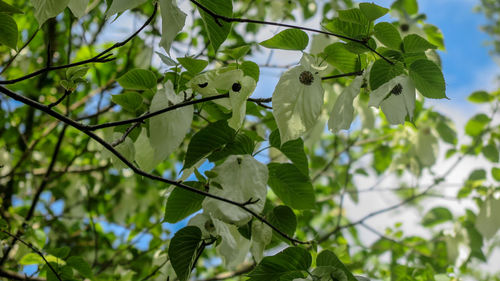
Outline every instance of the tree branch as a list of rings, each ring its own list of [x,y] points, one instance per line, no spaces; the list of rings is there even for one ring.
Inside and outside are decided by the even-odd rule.
[[[384,56],[368,45],[366,41],[353,38],[339,34],[321,30],[310,28],[294,25],[275,22],[257,20],[241,18],[225,17],[227,16],[220,15],[212,11],[195,0],[189,0],[199,8],[211,16],[219,26],[223,26],[222,25],[219,20],[221,20],[229,23],[233,22],[244,23],[252,23],[256,24],[277,26],[298,29],[327,35],[336,37],[344,40],[358,43],[362,45],[392,65],[394,64],[393,62]]]
[[[158,181],[175,186],[179,188],[224,202],[238,207],[249,213],[254,217],[270,227],[287,240],[294,244],[310,244],[310,241],[302,241],[291,237],[275,226],[262,216],[247,207],[247,202],[236,202],[229,199],[212,194],[186,185],[181,182],[179,182],[148,173],[138,168],[131,162],[127,159],[112,146],[104,140],[92,132],[88,127],[77,122],[49,108],[45,105],[31,99],[15,93],[0,85],[0,92],[18,101],[36,109],[40,110],[72,127],[76,128],[100,144],[113,154],[127,166],[136,174],[153,180]],[[132,122],[138,122],[136,120]]]
[[[89,59],[78,62],[57,66],[48,66],[44,68],[16,79],[0,81],[0,85],[14,84],[15,83],[26,80],[44,73],[51,71],[60,69],[64,69],[87,64],[92,63],[105,63],[113,60],[116,58],[110,58],[111,54],[106,54],[114,49],[123,46],[131,40],[136,36],[152,21],[156,14],[157,10],[157,4],[155,4],[154,9],[152,15],[148,19],[139,29],[126,39],[124,41],[116,43],[110,47],[106,49],[97,55]]]

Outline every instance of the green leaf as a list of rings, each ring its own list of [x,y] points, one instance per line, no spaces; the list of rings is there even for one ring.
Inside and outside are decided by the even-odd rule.
[[[268,184],[277,196],[287,205],[295,209],[311,209],[315,208],[315,199],[313,187],[308,176],[304,175],[295,165],[286,163],[281,164],[275,163],[268,164],[269,174],[269,179]]]
[[[199,228],[194,226],[188,226],[183,228],[176,232],[170,243],[168,250],[168,254],[170,259],[171,264],[179,280],[184,281],[189,279],[190,272],[195,259],[197,255],[197,251],[199,246],[201,242],[201,236],[202,234]]]
[[[146,2],[146,0],[113,0],[111,5],[106,13],[108,17],[118,13],[121,13],[127,10],[132,9]]]
[[[204,11],[202,9],[198,8],[207,31],[211,46],[213,47],[214,51],[217,51],[220,46],[226,39],[231,29],[231,23],[228,23],[220,19],[216,22],[212,16]],[[219,15],[228,17],[232,17],[233,11],[232,0],[199,0],[198,2],[205,7],[211,11]]]
[[[392,161],[392,150],[389,146],[381,145],[375,150],[374,155],[374,159],[373,161],[374,167],[378,174],[382,173],[384,171],[388,168]]]
[[[436,128],[436,129],[440,136],[442,140],[450,144],[455,145],[456,145],[458,141],[457,139],[457,135],[456,131],[445,122],[438,122]]]
[[[404,50],[407,53],[412,53],[421,52],[425,51],[429,49],[435,49],[438,47],[430,43],[425,39],[416,34],[410,34],[406,36],[405,36],[403,40]]]
[[[423,29],[427,36],[428,41],[432,44],[438,47],[439,50],[445,50],[444,39],[444,37],[440,29],[435,26],[431,24],[424,24],[424,25]]]
[[[136,112],[143,104],[143,99],[141,95],[135,92],[127,92],[120,94],[116,95],[112,95],[111,101],[119,105],[125,110],[132,113],[136,113]]]
[[[275,207],[268,215],[267,214],[269,222],[288,235],[288,236],[293,237],[296,230],[297,224],[297,219],[292,209],[287,206],[283,205]]]
[[[199,73],[205,69],[208,64],[208,61],[189,57],[185,57],[183,58],[178,58],[179,63],[189,72],[194,75],[198,74]]]
[[[467,135],[475,137],[481,134],[491,120],[486,114],[481,113],[474,116],[468,121],[465,127],[465,132]]]
[[[58,248],[57,248],[50,251],[49,252],[56,257],[63,259],[65,259],[68,255],[70,252],[70,248],[66,246]]]
[[[248,281],[264,281],[287,280],[291,280],[295,278],[289,278],[283,279],[284,274],[285,275],[297,273],[303,276],[303,272],[308,270],[311,265],[312,260],[308,251],[302,248],[296,247],[290,247],[273,256],[266,257],[257,265],[255,269],[248,274],[249,278]]]
[[[338,18],[334,18],[324,23],[324,28],[333,33],[336,33],[345,36],[353,38],[367,36],[369,33],[370,27],[371,26],[365,16],[366,23],[367,21],[368,23],[367,25],[363,25],[353,21],[345,21]],[[348,16],[345,14],[346,18]]]
[[[260,43],[264,47],[273,49],[294,50],[303,50],[307,47],[309,40],[308,35],[303,31],[299,29],[286,29],[277,34],[271,38]]]
[[[228,126],[226,120],[222,120],[215,123],[210,124],[195,134],[192,137],[187,149],[183,170],[191,167],[197,162],[211,153],[221,148],[225,145],[229,143],[234,139],[236,132]]]
[[[251,50],[251,46],[249,45],[245,45],[238,47],[229,49],[225,49],[223,52],[232,58],[236,60],[238,60],[243,57]]]
[[[181,188],[175,188],[169,196],[167,200],[164,221],[170,223],[175,223],[187,217],[192,214],[201,209],[203,201],[205,197],[202,195],[185,190]],[[183,182],[187,185],[200,190],[203,188],[203,184],[198,182]]]
[[[370,25],[370,21],[360,9],[356,8],[351,8],[353,9],[342,10],[338,10],[338,16],[340,20],[350,23],[358,24],[362,26],[365,31],[369,31]],[[368,33],[364,32],[356,35],[368,35],[366,34]]]
[[[245,154],[252,155],[253,151],[254,151],[255,145],[254,141],[249,137],[242,133],[236,135],[234,139],[228,143],[226,145],[223,149],[215,151],[208,157],[209,161],[214,162],[221,160],[231,155],[243,155]]]
[[[156,77],[154,73],[148,70],[142,69],[134,69],[129,71],[116,80],[122,87],[126,89],[141,90],[146,90],[156,88],[157,81]]]
[[[429,211],[425,214],[422,220],[422,225],[426,227],[432,227],[436,225],[453,219],[453,216],[451,212],[447,208],[443,207],[435,207]]]
[[[46,263],[44,261],[38,254],[34,253],[29,253],[25,255],[24,255],[19,262],[20,265],[29,265],[38,264],[42,264]]]
[[[70,0],[68,4],[68,7],[76,18],[80,18],[84,16],[86,11],[87,5],[88,7],[89,0]]]
[[[0,9],[1,13],[14,14],[24,14],[22,10],[18,9],[18,8],[8,4],[3,1],[0,1]]]
[[[245,61],[241,63],[239,67],[243,72],[245,76],[249,76],[255,80],[257,82],[259,81],[260,71],[259,66],[255,63],[251,61]]]
[[[495,144],[493,143],[489,143],[489,144],[485,146],[482,148],[482,152],[485,158],[487,158],[490,162],[494,163],[498,163],[499,161],[499,152]]]
[[[397,9],[403,12],[405,12],[409,14],[409,15],[413,15],[417,13],[418,13],[418,4],[417,0],[397,0],[391,5],[391,9]]]
[[[77,67],[69,68],[66,72],[66,78],[71,81],[77,80],[79,78],[83,78],[87,73],[89,69],[90,68],[85,66],[83,67]]]
[[[78,256],[71,256],[66,262],[67,264],[77,270],[83,277],[90,278],[92,277],[92,270],[90,266],[82,257]]]
[[[491,239],[497,233],[500,228],[500,220],[497,218],[500,213],[500,199],[496,199],[492,196],[489,196],[485,201],[480,204],[480,210],[477,216],[476,220],[475,225],[477,229],[485,239]]]
[[[35,9],[35,17],[38,21],[40,28],[46,20],[52,18],[56,16],[60,13],[68,6],[69,0],[31,0],[32,5]]]
[[[369,79],[370,87],[372,91],[376,89],[387,82],[400,75],[404,73],[404,69],[401,63],[396,63],[392,65],[385,61],[386,60],[378,59],[373,65],[370,72],[370,77]]]
[[[424,96],[428,98],[439,99],[446,98],[446,92],[445,94],[446,87],[444,78],[440,68],[433,62],[425,59],[421,59],[414,62],[410,67],[409,76],[413,81],[417,90]]]
[[[18,29],[17,25],[15,21],[11,16],[4,14],[0,14],[0,44],[3,44],[12,49],[17,50],[18,33]]]
[[[332,266],[339,269],[343,271],[347,277],[347,281],[357,281],[357,280],[354,276],[333,252],[328,250],[325,250],[318,254],[318,255],[316,259],[316,265],[319,266]]]
[[[491,170],[491,172],[493,179],[499,182],[500,182],[500,168],[494,167]]]
[[[358,65],[358,56],[351,52],[346,49],[346,43],[336,42],[326,47],[323,52],[323,56],[327,62],[337,68],[344,73],[353,72],[355,71]]]
[[[186,15],[183,11],[178,8],[176,0],[160,0],[159,2],[162,21],[162,30],[161,37],[160,46],[164,48],[167,53],[170,54],[171,45],[177,35],[183,28],[185,24]]]
[[[379,6],[373,3],[360,3],[359,6],[360,10],[361,10],[368,20],[373,21],[383,16],[388,13],[389,9]]]
[[[484,91],[477,91],[468,96],[467,100],[473,103],[478,103],[478,104],[490,102],[494,99],[494,96],[490,95],[488,92]]]
[[[284,155],[288,157],[292,162],[303,174],[307,176],[309,175],[308,160],[304,150],[304,141],[300,138],[293,140],[287,142],[282,145],[280,143],[280,137],[279,130],[274,130],[269,137],[270,145],[280,150]]]

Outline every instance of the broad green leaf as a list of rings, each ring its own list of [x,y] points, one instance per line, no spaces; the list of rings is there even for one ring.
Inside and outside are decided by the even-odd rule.
[[[328,122],[328,129],[337,134],[341,129],[348,130],[350,127],[354,117],[354,108],[353,104],[354,100],[359,94],[364,80],[364,76],[357,76],[342,92],[336,100]]]
[[[497,181],[498,182],[500,182],[500,168],[494,167],[491,170],[491,172],[493,179]]]
[[[160,46],[164,48],[167,53],[170,54],[170,47],[176,36],[183,28],[185,24],[186,15],[183,11],[178,8],[177,4],[177,0],[159,0],[160,8],[160,12],[162,19],[162,31],[161,36]]]
[[[465,128],[465,132],[467,135],[475,137],[481,134],[491,120],[486,114],[481,113],[472,117],[466,124]]]
[[[257,263],[262,260],[264,251],[266,246],[271,242],[272,238],[272,230],[269,226],[264,223],[256,220],[252,222],[251,235],[251,246],[250,250]]]
[[[40,28],[45,21],[56,16],[60,13],[67,7],[70,0],[31,0],[32,5],[35,9],[35,17],[38,21]]]
[[[467,231],[469,246],[471,251],[470,255],[471,257],[475,257],[484,262],[486,262],[487,259],[482,250],[483,246],[483,238],[480,232],[476,228],[473,224],[468,222],[467,224],[466,222],[465,228]],[[498,217],[498,216],[494,216],[497,220],[498,223]],[[496,223],[497,226],[499,224],[497,223]]]
[[[268,184],[277,196],[287,205],[295,209],[311,209],[315,208],[315,199],[313,187],[308,176],[304,175],[297,167],[292,164],[284,163],[285,164],[271,163],[268,164],[269,174],[269,179]]]
[[[409,14],[409,15],[413,15],[418,13],[418,4],[417,0],[397,0],[391,5],[391,9],[397,9],[403,12],[405,12]]]
[[[273,256],[266,257],[257,265],[255,269],[248,274],[249,278],[248,281],[270,281],[285,280],[280,277],[292,273],[298,273],[303,276],[310,266],[312,261],[311,256],[307,250],[299,247],[290,247]]]
[[[268,171],[265,165],[259,162],[249,155],[231,155],[222,164],[215,167],[212,171],[216,173],[217,177],[211,180],[221,185],[222,189],[212,186],[209,191],[212,194],[240,203],[259,200],[255,203],[247,205],[248,208],[256,213],[260,213],[264,207],[267,191]],[[204,210],[213,217],[228,223],[239,225],[245,224],[252,218],[251,214],[237,206],[232,205],[213,198],[205,198],[202,204]]]
[[[111,5],[106,13],[107,16],[109,17],[115,14],[120,13],[121,13],[127,10],[132,9],[146,2],[146,0],[113,0]]]
[[[338,281],[348,281],[348,277],[347,276],[341,269],[331,266],[318,266],[311,272],[313,276],[317,277],[318,278],[314,280],[321,281],[329,281],[333,280]]]
[[[369,30],[370,26],[370,21],[362,11],[358,8],[351,8],[353,9],[342,10],[338,10],[338,16],[340,20],[347,22],[362,25],[366,32],[356,35],[367,35],[367,31]]]
[[[83,67],[77,67],[69,68],[66,72],[66,78],[71,81],[77,80],[79,78],[83,78],[87,73],[89,69],[90,68],[85,66]]]
[[[119,105],[125,110],[127,111],[135,114],[138,109],[143,105],[143,99],[141,95],[135,92],[123,92],[125,93],[114,95],[112,95],[112,102]]]
[[[5,1],[0,1],[0,9],[1,13],[14,14],[23,14],[23,11],[19,9],[18,8],[4,2]]]
[[[239,67],[243,72],[245,76],[249,76],[255,80],[257,82],[259,81],[260,71],[259,66],[255,63],[251,61],[245,61],[241,63]]]
[[[309,174],[308,160],[304,150],[304,141],[300,138],[293,140],[289,141],[281,145],[280,140],[279,130],[274,130],[269,137],[269,141],[272,146],[280,150],[285,156],[292,161],[292,162],[304,175],[308,176]]]
[[[168,249],[168,253],[172,267],[173,267],[178,278],[182,281],[188,280],[191,270],[192,266],[197,255],[198,248],[202,241],[201,238],[201,232],[199,228],[194,226],[188,226],[183,228],[176,232],[170,243],[170,245]]]
[[[455,130],[455,129],[445,122],[439,122],[437,123],[436,130],[439,134],[442,140],[450,144],[455,145],[456,145],[458,141],[457,138],[457,134]]]
[[[307,47],[309,40],[308,35],[303,31],[299,29],[286,29],[277,34],[271,38],[260,43],[264,47],[273,49],[294,50],[303,50]]]
[[[351,52],[346,49],[346,44],[344,43],[336,42],[326,47],[323,52],[323,56],[327,62],[337,68],[341,71],[345,73],[351,72],[355,71],[358,65],[358,56]]]
[[[178,148],[184,139],[191,127],[194,110],[193,105],[189,105],[152,117],[149,122],[150,142],[156,153],[154,158],[159,161],[162,161]],[[183,103],[183,99],[182,95],[177,95],[174,90],[170,79],[166,84],[164,89],[158,91],[153,98],[151,103],[150,112],[157,111],[175,104]]]
[[[380,174],[386,170],[388,168],[392,161],[392,150],[389,146],[382,145],[378,147],[377,148],[374,153],[373,166],[378,174]]]
[[[376,38],[383,44],[388,47],[396,50],[400,50],[400,48],[402,41],[400,34],[396,27],[392,24],[387,22],[381,22],[377,24],[376,24],[374,28],[374,33]]]
[[[280,230],[287,234],[288,236],[293,237],[296,230],[297,224],[297,219],[292,209],[285,205],[275,207],[267,216],[270,222]]]
[[[368,20],[373,21],[385,15],[389,10],[389,9],[379,6],[373,3],[360,3],[359,6],[360,10],[361,10]]]
[[[226,22],[220,19],[216,22],[213,17],[204,11],[202,9],[198,8],[207,31],[211,46],[213,47],[214,51],[217,51],[220,46],[226,39],[231,29],[231,23]],[[211,11],[219,15],[228,17],[232,17],[233,12],[232,0],[199,0],[198,2]]]
[[[129,161],[133,160],[135,156],[135,148],[132,140],[129,135],[124,141],[115,147],[116,150]],[[123,169],[129,167],[117,157],[109,151],[105,150],[104,154],[111,158],[113,164],[116,169]],[[110,143],[112,143],[122,139],[123,133],[117,132],[112,132],[111,136],[105,140],[107,140]]]
[[[370,51],[370,48],[374,50],[377,48],[377,44],[375,40],[372,38],[368,38],[366,44],[367,45],[352,41],[347,42],[345,46],[347,50],[354,54],[359,55]]]
[[[20,265],[29,265],[38,264],[42,264],[46,263],[44,261],[38,254],[34,253],[29,253],[25,255],[24,255],[19,262]]]
[[[318,254],[318,255],[316,259],[316,265],[319,266],[332,266],[339,269],[343,271],[346,276],[348,281],[357,281],[357,280],[353,275],[347,268],[333,252],[328,250],[325,250]]]
[[[421,52],[425,51],[429,49],[434,49],[438,48],[434,45],[430,43],[425,39],[416,34],[410,34],[406,36],[405,36],[403,40],[404,50],[407,53],[412,53]]]
[[[468,181],[482,181],[486,180],[486,171],[483,169],[476,169],[471,172],[468,178]]]
[[[440,29],[435,26],[431,24],[424,24],[423,28],[429,42],[434,45],[438,47],[439,50],[445,50],[444,39],[444,37]]]
[[[89,0],[70,0],[68,4],[68,7],[76,18],[80,18],[85,15],[86,9],[89,2]]]
[[[178,64],[173,59],[168,56],[163,54],[159,52],[155,52],[160,58],[163,63],[170,67],[172,66],[176,66]]]
[[[233,141],[236,134],[236,132],[228,126],[226,121],[222,120],[215,123],[210,124],[198,132],[192,137],[187,149],[183,170],[191,167],[200,160],[215,151],[221,149],[225,145]]]
[[[16,23],[12,17],[8,15],[4,14],[0,14],[0,44],[6,45],[8,47],[12,49],[17,50],[18,32],[18,28]]]
[[[92,278],[92,269],[88,263],[81,257],[79,256],[71,256],[66,262],[67,264],[75,269],[84,277],[88,278]]]
[[[134,69],[129,71],[117,79],[117,81],[122,87],[126,89],[141,90],[146,90],[156,88],[157,81],[156,77],[154,73],[148,70],[142,69]]]
[[[302,135],[314,126],[321,112],[321,108],[323,104],[323,97],[324,91],[321,85],[321,78],[318,74],[318,68],[313,65],[313,58],[305,53],[301,60],[301,64],[285,72],[280,78],[272,96],[273,102],[273,113],[280,132],[281,139],[281,143],[286,143],[287,141],[296,139]]]
[[[413,81],[417,90],[424,96],[428,98],[439,99],[446,98],[446,92],[445,94],[446,87],[444,78],[440,68],[433,62],[429,60],[421,59],[423,60],[418,60],[411,64],[409,73],[410,77]]]
[[[494,143],[490,143],[488,144],[482,148],[482,152],[485,158],[487,158],[490,162],[495,163],[499,163],[499,152],[497,147]]]
[[[250,241],[243,236],[241,234],[238,230],[238,227],[234,225],[228,224],[213,217],[213,223],[217,233],[222,239],[221,243],[216,248],[218,254],[222,257],[224,265],[231,270],[235,268],[243,262],[248,253],[250,249]]]
[[[68,255],[69,254],[71,249],[69,247],[65,246],[63,247],[57,248],[49,251],[49,253],[56,257],[58,257],[62,259],[66,259]]]
[[[194,213],[202,208],[202,201],[206,198],[202,195],[185,190],[181,188],[175,188],[171,193],[168,198],[166,205],[164,220],[169,223],[175,223],[181,220]],[[204,186],[198,182],[185,182],[183,183],[194,188],[200,189]]]
[[[422,225],[426,227],[432,227],[438,224],[440,224],[444,222],[453,220],[453,216],[449,209],[448,209],[444,207],[435,207],[429,211],[425,214],[422,220]]]
[[[375,61],[371,69],[370,74],[369,82],[371,90],[375,90],[383,84],[388,82],[394,78],[404,73],[404,69],[402,65],[397,62],[393,65],[390,64],[384,60],[380,59]]]
[[[253,140],[245,134],[238,133],[235,138],[225,145],[222,149],[215,151],[208,157],[209,161],[214,162],[221,160],[231,155],[242,155],[246,154],[250,155],[254,152],[255,144]]]
[[[350,22],[342,20],[339,18],[334,18],[323,23],[324,28],[333,33],[336,33],[345,36],[349,37],[354,38],[362,36],[367,36],[369,32],[370,26],[369,24],[365,25],[360,24],[352,21]]]
[[[229,49],[225,49],[223,52],[232,58],[236,60],[237,60],[243,57],[251,50],[251,46],[249,45],[245,45],[238,47]]]
[[[467,100],[473,103],[477,103],[477,104],[490,102],[495,98],[487,92],[485,91],[476,91],[467,97]]]
[[[185,57],[183,58],[178,58],[179,63],[183,66],[186,70],[194,75],[199,73],[205,69],[208,64],[208,61],[189,57]]]

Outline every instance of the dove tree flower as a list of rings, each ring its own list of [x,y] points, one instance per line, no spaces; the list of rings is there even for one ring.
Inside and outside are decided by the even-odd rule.
[[[414,83],[412,81],[408,76],[400,75],[385,83],[375,90],[370,93],[370,99],[368,105],[375,107],[380,107],[390,124],[404,124],[407,115],[411,121],[414,115],[416,94]]]
[[[280,133],[281,139],[281,143],[296,139],[313,127],[321,112],[323,101],[324,90],[321,84],[321,78],[319,75],[320,71],[325,69],[326,65],[322,67],[315,63],[315,58],[309,54],[304,54],[301,59],[299,65],[288,70],[281,77],[277,85],[273,94],[273,114],[276,120]]]

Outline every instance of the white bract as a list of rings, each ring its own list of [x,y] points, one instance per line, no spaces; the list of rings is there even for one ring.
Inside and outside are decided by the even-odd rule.
[[[354,110],[353,101],[358,95],[361,89],[364,80],[364,76],[357,76],[342,92],[337,99],[335,103],[331,114],[328,123],[329,130],[335,133],[342,129],[344,130],[348,130],[353,120],[354,114]]]
[[[212,171],[218,175],[213,180],[221,185],[222,189],[212,186],[210,188],[210,193],[233,201],[242,203],[252,199],[252,201],[258,200],[256,203],[247,205],[247,208],[259,214],[263,210],[266,198],[267,192],[268,169],[265,165],[259,162],[249,155],[232,155],[226,159],[224,163],[215,167]],[[203,209],[213,217],[228,223],[232,223],[238,225],[242,225],[248,222],[252,217],[252,215],[239,207],[213,198],[206,197],[202,203]]]
[[[500,216],[499,218],[500,210],[500,199],[496,199],[492,196],[490,196],[481,204],[479,213],[475,223],[476,227],[485,239],[489,239],[493,238],[500,228]]]
[[[247,254],[250,248],[250,241],[241,235],[239,231],[237,226],[224,223],[223,221],[213,218],[212,220],[216,230],[216,233],[222,237],[222,241],[216,248],[217,252],[222,256],[225,266],[230,269],[234,268],[239,265],[244,261]]]
[[[280,133],[281,139],[281,143],[296,139],[302,135],[314,126],[321,112],[321,108],[323,104],[323,99],[324,91],[321,84],[321,78],[318,73],[326,67],[320,67],[314,64],[314,58],[308,54],[304,54],[300,61],[299,65],[285,72],[280,78],[272,97],[273,103],[273,116],[275,117]]]
[[[418,158],[421,165],[425,167],[426,166],[432,166],[436,161],[438,156],[439,150],[439,144],[438,139],[432,132],[431,128],[419,128],[416,138],[415,145],[415,153]]]
[[[170,54],[170,49],[171,45],[175,38],[177,34],[181,31],[185,24],[186,15],[183,11],[179,9],[177,5],[176,0],[160,0],[159,2],[161,11],[162,23],[162,37],[160,42],[160,46],[164,48],[167,53]]]
[[[106,14],[108,17],[118,13],[121,13],[125,11],[136,7],[146,2],[146,0],[113,0],[111,5]]]
[[[208,97],[215,96],[220,94],[214,86],[214,80],[217,76],[217,72],[212,70],[198,75],[192,78],[186,85],[194,91],[200,94],[204,97]],[[229,110],[231,107],[229,100],[224,98],[225,99],[221,99],[213,100],[216,104],[220,105]]]
[[[370,93],[370,97],[369,106],[380,107],[390,124],[404,124],[407,114],[412,121],[414,113],[416,96],[415,87],[413,83],[409,77],[401,75],[394,78],[382,85],[378,88]]]
[[[162,161],[178,148],[189,130],[191,125],[194,109],[192,105],[189,105],[152,117],[149,124],[150,140],[151,145],[155,151],[154,158],[150,161],[158,163]],[[183,97],[175,93],[171,81],[167,81],[165,88],[158,91],[153,98],[150,107],[150,112],[152,112],[183,102]]]
[[[86,9],[89,2],[89,0],[70,0],[68,4],[68,7],[71,11],[75,17],[80,18],[85,15]]]
[[[270,243],[272,239],[272,229],[267,225],[260,221],[255,220],[252,222],[251,241],[251,248],[250,250],[256,262],[260,262],[263,257],[263,253],[266,245]]]
[[[143,128],[139,136],[136,140],[134,144],[135,150],[135,160],[138,165],[142,170],[146,171],[150,171],[154,169],[161,161],[155,157],[155,151],[151,145],[149,139],[147,135],[147,129]]]
[[[256,88],[256,81],[252,78],[244,75],[243,71],[239,69],[235,70],[232,70],[222,73],[216,77],[213,82],[215,88],[229,93],[229,97],[230,107],[232,111],[232,116],[228,121],[228,125],[237,131],[241,126],[245,118],[246,112],[246,101]]]

